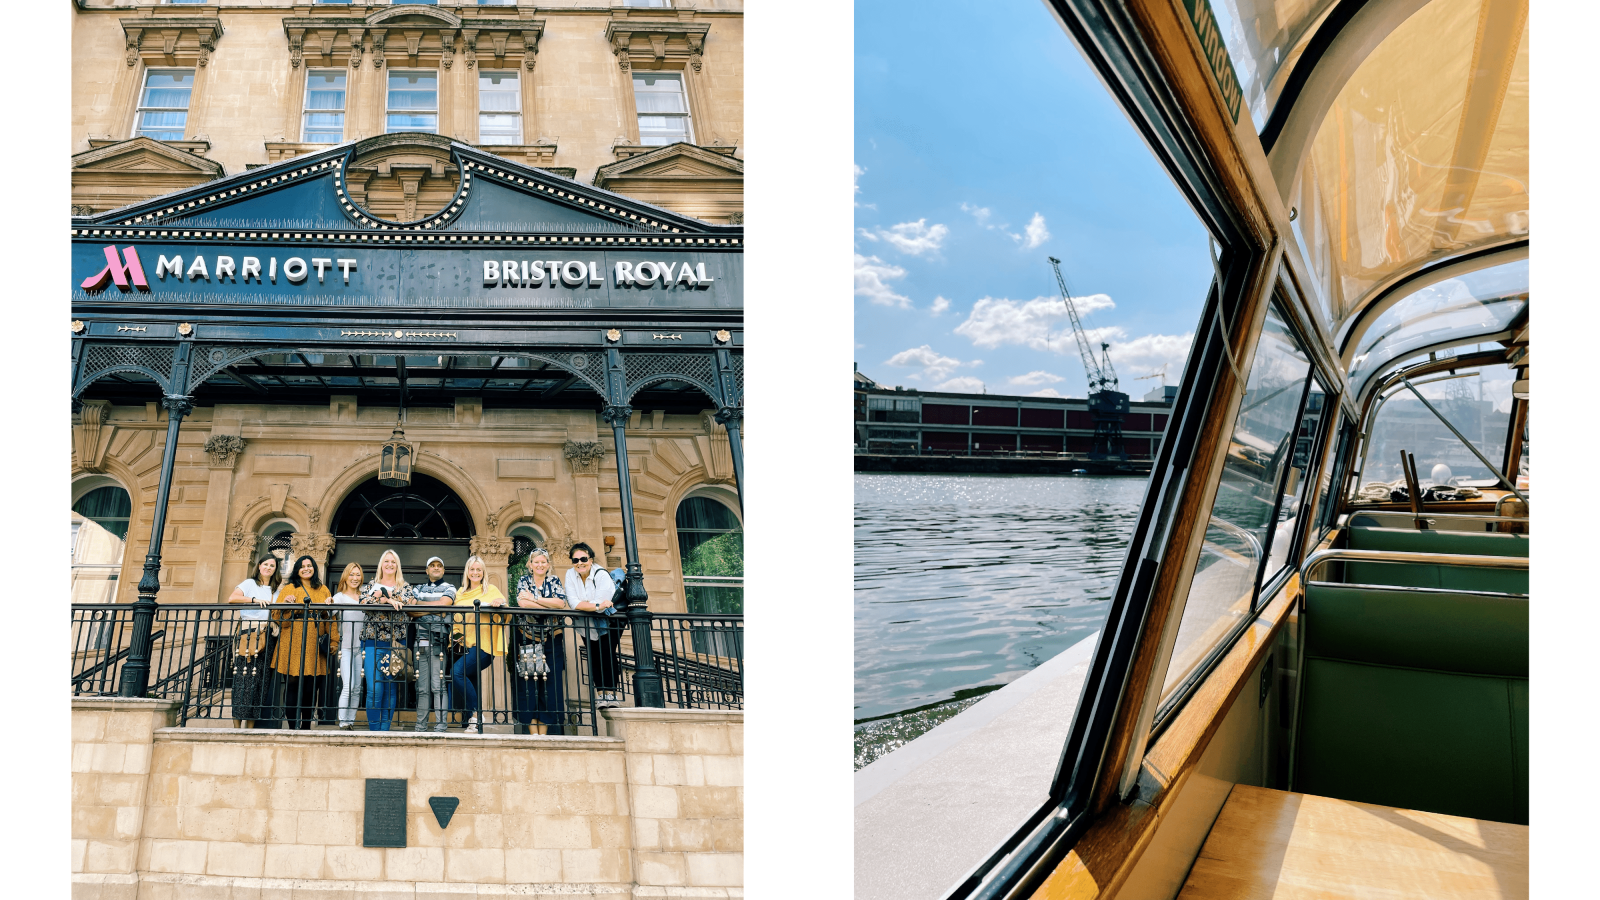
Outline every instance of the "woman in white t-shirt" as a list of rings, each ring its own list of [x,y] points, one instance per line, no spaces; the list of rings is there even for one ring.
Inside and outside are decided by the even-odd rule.
[[[342,730],[350,730],[354,723],[356,710],[362,706],[363,694],[361,690],[362,673],[360,635],[364,622],[364,612],[359,610],[341,610],[340,615],[341,624],[340,657],[340,673],[342,685],[338,702],[338,727]],[[359,604],[360,600],[363,571],[359,564],[351,562],[345,567],[330,602],[338,604]]]
[[[251,728],[256,721],[275,721],[283,717],[275,710],[273,681],[270,666],[272,633],[268,610],[282,581],[279,559],[269,553],[257,562],[254,576],[241,582],[227,599],[229,603],[250,605],[238,613],[238,634],[236,638],[232,698],[233,717],[239,727]]]

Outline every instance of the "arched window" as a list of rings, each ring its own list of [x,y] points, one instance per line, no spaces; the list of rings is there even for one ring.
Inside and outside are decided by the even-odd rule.
[[[681,502],[676,513],[676,525],[688,612],[708,614],[743,614],[742,589],[743,571],[741,523],[729,507],[707,496],[691,496]]]
[[[118,486],[106,485],[89,491],[72,505],[72,511],[94,522],[120,540],[126,540],[131,514],[131,501],[127,491]]]
[[[526,569],[528,555],[534,548],[543,548],[548,550],[545,539],[539,529],[532,525],[524,523],[514,526],[509,533],[512,541],[512,546],[509,558],[508,577],[508,587],[512,592]]]
[[[77,490],[89,489],[72,504],[72,537],[71,602],[76,603],[114,603],[131,515],[131,500],[128,492],[119,485],[79,481]],[[90,645],[103,648],[109,638],[109,631],[96,633]]]
[[[449,486],[437,479],[421,473],[413,473],[410,485],[398,488],[384,486],[375,478],[360,484],[341,502],[331,521],[331,530],[336,539],[334,556],[327,569],[338,572],[348,562],[357,562],[372,573],[384,549],[395,549],[409,580],[423,579],[423,567],[429,556],[440,556],[449,572],[459,573],[467,559],[474,526],[466,506]]]

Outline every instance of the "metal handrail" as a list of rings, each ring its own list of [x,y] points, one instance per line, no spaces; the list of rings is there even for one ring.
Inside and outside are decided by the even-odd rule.
[[[1471,520],[1485,522],[1510,522],[1526,524],[1530,521],[1527,517],[1465,513],[1434,513],[1425,511],[1420,517],[1426,519],[1444,519]],[[1418,517],[1408,510],[1356,510],[1345,514],[1348,528],[1348,522],[1360,516],[1395,515],[1409,519]]]
[[[1313,570],[1327,563],[1341,561],[1440,564],[1473,567],[1519,569],[1528,570],[1529,560],[1525,557],[1508,557],[1485,555],[1338,549],[1326,549],[1315,552],[1304,561],[1300,568],[1302,584],[1310,584]]]

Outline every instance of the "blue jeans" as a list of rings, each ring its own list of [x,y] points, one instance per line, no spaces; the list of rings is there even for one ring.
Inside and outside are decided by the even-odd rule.
[[[476,684],[478,673],[492,665],[495,657],[480,647],[475,646],[468,649],[454,664],[451,672],[452,680],[458,695],[464,698],[463,708],[468,715],[476,715],[479,703],[479,699]]]
[[[364,650],[363,670],[367,688],[367,700],[368,730],[373,731],[390,731],[400,686],[393,676],[378,671],[378,663],[391,647],[391,642],[386,640],[362,640],[362,646]],[[404,641],[394,641],[392,646],[404,648]]]

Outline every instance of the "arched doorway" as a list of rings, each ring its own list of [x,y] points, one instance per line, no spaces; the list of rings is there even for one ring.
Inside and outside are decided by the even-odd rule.
[[[425,581],[424,566],[430,555],[443,559],[450,582],[457,582],[469,556],[473,525],[465,505],[448,485],[426,474],[414,473],[410,485],[402,488],[383,487],[375,477],[359,485],[342,501],[330,525],[336,540],[335,553],[328,566],[328,577],[334,581],[347,563],[360,563],[369,579],[376,573],[375,565],[384,550],[394,548],[410,583]]]

